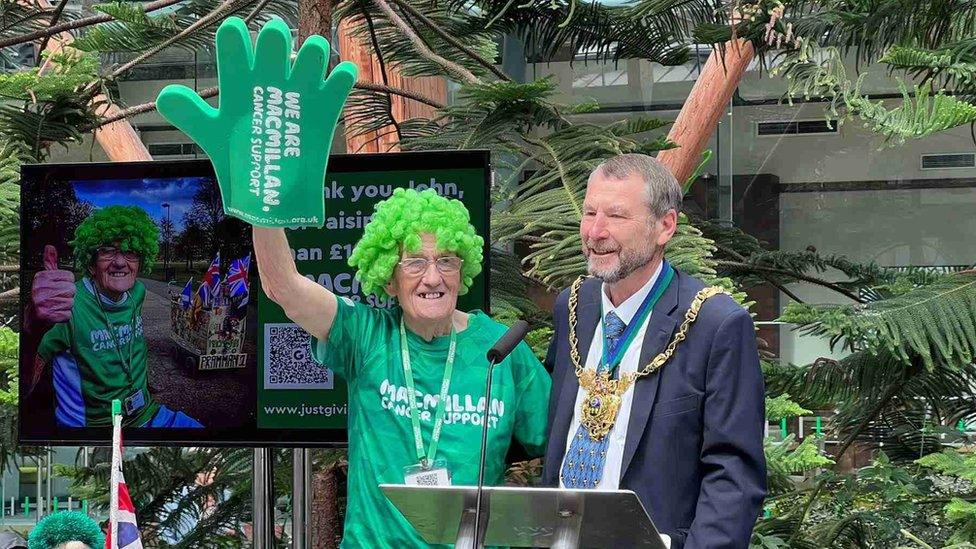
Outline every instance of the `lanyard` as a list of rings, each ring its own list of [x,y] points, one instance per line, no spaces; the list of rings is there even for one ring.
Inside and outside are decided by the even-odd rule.
[[[132,345],[135,337],[136,323],[136,315],[137,311],[134,307],[132,317],[129,325],[130,329],[128,345],[128,362],[122,352],[121,343],[116,333],[115,328],[103,306],[101,293],[97,282],[92,279],[92,285],[94,289],[95,299],[98,305],[107,329],[116,348],[124,372],[129,384],[133,383],[131,371],[131,364],[133,356]]]
[[[400,326],[401,356],[407,385],[412,425],[415,440],[417,456],[424,468],[428,468],[434,459],[446,411],[446,405],[455,355],[456,345],[456,333],[452,325],[450,344],[435,417],[435,421],[429,450],[425,455],[420,425],[419,414],[416,401],[416,395],[403,319],[401,317]]]
[[[667,261],[663,260],[661,272],[622,335],[612,355],[608,356],[607,346],[604,342],[601,367],[612,370],[618,366],[627,350],[646,319],[669,285],[674,275],[674,270]],[[604,326],[604,335],[606,334],[605,313],[603,318]]]

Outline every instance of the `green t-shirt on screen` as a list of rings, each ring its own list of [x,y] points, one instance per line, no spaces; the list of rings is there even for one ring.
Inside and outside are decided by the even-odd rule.
[[[349,470],[347,507],[342,548],[402,548],[428,546],[378,487],[379,483],[404,483],[404,468],[418,463],[399,341],[400,308],[376,309],[339,297],[338,312],[327,341],[311,340],[314,357],[347,381],[349,394]],[[447,462],[453,485],[477,485],[478,474],[488,350],[507,329],[478,310],[470,312],[468,327],[457,334],[456,353],[442,431],[435,458]],[[486,485],[503,484],[505,467],[504,459],[513,437],[532,455],[541,455],[545,449],[549,393],[551,388],[550,375],[523,341],[493,372],[492,399],[489,409],[489,435],[485,469]],[[429,448],[450,339],[447,335],[428,342],[408,330],[407,337],[425,451]]]
[[[56,418],[59,425],[69,427],[94,427],[111,426],[111,403],[115,398],[123,402],[131,398],[134,405],[132,412],[124,417],[124,426],[141,426],[153,418],[159,407],[148,392],[147,349],[143,328],[142,309],[145,298],[145,286],[138,280],[117,304],[103,299],[100,304],[90,279],[84,278],[76,282],[76,294],[70,321],[56,324],[42,337],[37,352],[46,363],[51,363],[56,401]]]

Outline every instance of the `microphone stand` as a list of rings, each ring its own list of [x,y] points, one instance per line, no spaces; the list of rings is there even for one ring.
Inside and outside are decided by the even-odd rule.
[[[489,364],[488,371],[485,394],[486,394],[485,409],[483,416],[483,420],[482,439],[476,500],[474,535],[474,548],[484,547],[483,541],[485,534],[481,528],[481,519],[485,464],[488,432],[488,425],[491,397],[492,377],[493,369],[496,364],[496,360],[489,360]],[[484,528],[487,530],[487,523]]]

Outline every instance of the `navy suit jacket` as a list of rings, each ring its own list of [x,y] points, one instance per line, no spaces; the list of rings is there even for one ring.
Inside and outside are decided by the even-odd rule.
[[[658,371],[636,381],[622,461],[620,488],[636,493],[660,532],[672,537],[672,549],[746,549],[766,491],[766,470],[763,450],[764,422],[764,385],[759,362],[753,323],[749,313],[724,293],[707,300],[693,326],[670,360]],[[554,373],[549,412],[550,433],[543,472],[543,483],[557,487],[579,386],[568,350],[568,289],[559,294],[554,311],[555,332],[545,364]],[[700,281],[676,271],[674,279],[653,309],[640,353],[641,368],[665,348],[681,323],[695,294],[704,286]],[[601,280],[588,278],[580,288],[577,315],[580,360],[585,361],[601,311]]]

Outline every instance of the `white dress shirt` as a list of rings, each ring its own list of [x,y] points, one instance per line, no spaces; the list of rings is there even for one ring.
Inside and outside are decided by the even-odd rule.
[[[632,386],[624,393],[614,426],[608,435],[610,437],[602,476],[596,490],[618,490],[620,481],[624,446],[629,423],[634,390]],[[612,310],[628,327],[640,305],[649,293],[662,270],[663,262],[644,286],[617,307],[613,306],[607,294],[606,283],[601,287],[602,309],[604,317]],[[642,365],[639,364],[641,349],[650,316],[644,322],[639,328],[630,346],[626,351],[619,366],[620,374],[636,372]],[[596,327],[585,364],[585,369],[595,369],[601,360],[604,346],[603,327],[602,317]],[[586,392],[581,386],[578,391],[573,418],[567,434],[566,450],[567,453],[580,426],[580,409]],[[560,474],[560,487],[565,487]]]

